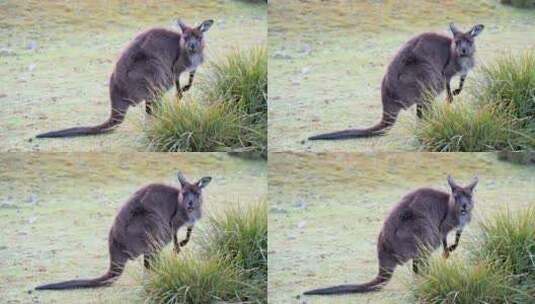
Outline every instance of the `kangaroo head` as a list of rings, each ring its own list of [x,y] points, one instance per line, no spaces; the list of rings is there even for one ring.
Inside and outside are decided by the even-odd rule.
[[[472,27],[469,31],[465,32],[460,31],[453,23],[450,23],[450,29],[453,35],[453,47],[455,51],[458,56],[463,57],[469,57],[473,55],[475,51],[475,47],[474,38],[480,34],[484,28],[484,25],[478,24]]]
[[[181,186],[178,199],[178,203],[186,210],[190,213],[195,212],[200,212],[203,200],[202,197],[202,189],[211,181],[211,177],[203,177],[198,181],[194,183],[188,182],[184,176],[179,172],[177,174],[178,181],[180,182]]]
[[[180,42],[180,47],[184,50],[189,54],[201,53],[204,47],[203,34],[211,27],[214,22],[213,20],[206,20],[196,27],[190,27],[184,23],[180,20],[178,20],[177,23],[180,28],[182,32]]]
[[[473,196],[473,190],[478,182],[478,178],[474,177],[473,181],[469,185],[464,187],[457,185],[451,176],[448,176],[448,183],[451,188],[452,194],[451,196],[454,202],[454,207],[458,214],[463,215],[470,214],[472,209],[474,205]]]

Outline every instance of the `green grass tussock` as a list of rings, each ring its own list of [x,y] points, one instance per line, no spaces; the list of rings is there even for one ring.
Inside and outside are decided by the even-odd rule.
[[[144,282],[145,300],[146,303],[212,303],[229,299],[234,299],[238,296],[236,293],[241,287],[239,271],[234,268],[231,263],[218,256],[211,257],[207,259],[200,260],[190,252],[182,252],[180,257],[176,257],[173,252],[165,252],[155,260],[152,272],[147,281]]]
[[[448,260],[438,257],[431,259],[428,267],[411,290],[414,298],[423,303],[461,303],[511,303],[526,304],[535,302],[535,207],[531,207],[520,212],[513,214],[507,211],[501,212],[481,223],[481,234],[469,247],[468,257],[455,257]]]
[[[199,84],[203,93],[199,98],[202,102],[195,100],[177,103],[173,98],[164,98],[161,104],[154,112],[155,119],[144,128],[146,141],[150,150],[170,152],[176,151],[201,152],[227,151],[252,152],[267,158],[267,52],[266,47],[255,47],[248,51],[235,51],[221,61],[208,64],[208,73]]]
[[[203,236],[196,252],[190,251],[181,252],[178,256],[170,252],[163,253],[156,259],[153,269],[144,285],[144,294],[146,303],[267,303],[267,204],[263,202],[248,208],[236,208],[230,209],[222,216],[208,218],[208,226],[203,232]]]
[[[480,102],[502,105],[511,108],[515,117],[522,121],[522,126],[533,132],[535,131],[535,51],[530,50],[518,55],[504,55],[492,63],[483,66],[480,70],[480,76],[474,91],[475,98]]]
[[[442,102],[437,102],[434,97],[429,100],[430,105],[428,110],[417,124],[413,132],[424,150],[431,151],[456,152],[476,152],[502,150],[533,150],[535,146],[535,52],[527,51],[518,56],[508,55],[500,57],[495,61],[480,68],[474,88],[464,97],[455,97],[453,105]]]
[[[517,213],[513,214],[508,211],[497,214],[496,216],[482,223],[482,232],[480,244],[477,251],[473,251],[481,258],[484,257],[498,263],[511,274],[514,275],[519,284],[527,283],[533,287],[535,293],[535,208],[532,207]]]
[[[246,113],[251,115],[255,115],[255,119],[267,115],[267,47],[257,47],[246,52],[242,52],[237,50],[230,54],[225,60],[218,62],[213,62],[208,66],[211,72],[207,77],[203,85],[203,89],[206,99],[211,100],[222,100],[234,104],[237,108]]]
[[[428,151],[451,152],[476,152],[497,150],[514,147],[520,143],[522,136],[516,133],[515,121],[507,109],[496,106],[488,105],[478,108],[459,98],[453,104],[433,102],[424,113],[422,119],[418,122],[413,131],[423,148]]]
[[[508,277],[494,265],[485,263],[479,263],[475,265],[465,263],[464,261],[454,258],[445,261],[440,257],[432,258],[418,282],[413,288],[412,293],[416,294],[416,298],[420,303],[433,304],[463,304],[486,303],[493,304],[506,303],[506,299],[510,299],[513,293],[510,288]]]
[[[224,103],[218,103],[205,106],[194,101],[186,102],[179,102],[165,99],[163,103],[155,109],[153,121],[146,125],[144,130],[149,149],[155,151],[175,152],[179,151],[192,152],[200,152],[223,151],[244,148],[242,144],[249,141],[247,137],[248,133],[243,131],[242,119],[237,112]]]
[[[201,245],[206,255],[208,256],[220,254],[232,259],[240,268],[249,272],[251,276],[255,277],[259,276],[262,279],[267,279],[267,206],[265,202],[246,210],[242,210],[237,206],[232,208],[227,211],[226,217],[212,217],[209,222],[210,227]]]

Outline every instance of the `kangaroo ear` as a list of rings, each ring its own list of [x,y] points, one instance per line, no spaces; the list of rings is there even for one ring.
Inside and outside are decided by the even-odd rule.
[[[479,180],[477,176],[475,176],[472,181],[466,188],[467,189],[468,189],[472,192],[475,187],[477,184]]]
[[[207,185],[209,184],[212,179],[211,177],[207,176],[202,178],[197,182],[197,186],[202,189],[203,188]]]
[[[205,32],[213,25],[214,21],[211,19],[210,19],[202,22],[198,27],[198,28],[201,32]]]
[[[474,26],[473,27],[469,32],[469,33],[472,37],[476,37],[477,36],[481,33],[484,28],[484,25],[482,24],[478,24]]]
[[[181,172],[177,172],[177,178],[181,185],[183,187],[188,184],[187,180],[186,179]]]
[[[459,187],[455,182],[451,176],[449,174],[447,180],[449,185],[453,191],[457,190]]]
[[[178,19],[177,22],[176,22],[180,29],[181,29],[182,33],[188,28],[189,28],[182,20]]]
[[[450,30],[454,36],[455,36],[461,33],[461,31],[455,26],[453,22],[449,24]]]

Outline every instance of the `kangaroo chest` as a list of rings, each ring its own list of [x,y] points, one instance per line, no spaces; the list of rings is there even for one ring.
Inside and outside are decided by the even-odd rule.
[[[471,218],[469,213],[465,213],[467,214],[461,214],[459,217],[459,221],[457,229],[458,228],[462,230],[469,222],[470,222]]]
[[[202,64],[203,62],[203,55],[198,53],[199,54],[185,55],[180,58],[179,58],[174,67],[175,73],[178,77],[181,73],[186,72],[190,72],[196,70],[198,66]]]
[[[189,62],[185,67],[185,71],[188,72],[195,70],[196,70],[199,65],[203,62],[203,58],[201,54],[195,54],[189,57]]]
[[[457,61],[457,73],[455,74],[466,75],[467,75],[470,70],[474,67],[474,61],[473,57],[459,57]]]

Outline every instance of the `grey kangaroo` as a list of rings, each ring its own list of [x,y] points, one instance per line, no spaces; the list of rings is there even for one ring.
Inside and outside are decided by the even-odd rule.
[[[201,218],[202,196],[202,189],[211,181],[211,177],[204,177],[195,183],[189,183],[182,174],[178,173],[178,179],[181,185],[180,189],[162,184],[150,184],[140,189],[123,205],[115,219],[114,223],[110,230],[108,239],[109,247],[110,263],[108,271],[102,276],[92,279],[73,280],[39,286],[34,289],[39,290],[51,289],[56,290],[80,288],[91,288],[111,285],[122,273],[126,262],[144,254],[144,266],[149,270],[151,261],[161,248],[173,240],[175,253],[179,254],[180,248],[188,244],[195,222]],[[187,226],[187,234],[185,239],[179,243],[176,234],[179,228],[185,225]]]
[[[485,26],[481,24],[476,25],[466,32],[460,32],[452,22],[449,27],[453,35],[453,39],[436,33],[424,33],[409,40],[398,52],[388,67],[382,82],[381,91],[383,110],[382,120],[377,124],[371,127],[363,129],[352,129],[312,136],[308,140],[327,140],[366,137],[382,135],[393,126],[400,111],[417,103],[417,115],[420,119],[425,106],[428,92],[437,96],[446,89],[448,102],[452,103],[453,95],[458,95],[462,90],[466,76],[475,63],[474,59],[475,49],[474,38],[480,34]],[[452,92],[450,88],[450,79],[459,73],[460,77],[459,87]]]
[[[152,102],[176,84],[177,97],[181,98],[183,93],[191,88],[197,67],[203,63],[203,51],[205,46],[203,35],[213,24],[213,20],[206,20],[198,26],[193,28],[188,26],[179,20],[178,24],[182,33],[158,28],[149,30],[137,36],[121,55],[111,76],[109,85],[110,89],[111,111],[109,119],[100,125],[89,127],[77,127],[40,134],[35,137],[40,138],[68,137],[99,134],[109,132],[122,123],[129,107],[134,106],[145,100],[146,112],[152,115]],[[188,82],[184,87],[180,86],[179,79],[182,72],[189,72]]]
[[[418,273],[420,267],[425,261],[427,253],[437,248],[442,244],[446,258],[457,248],[463,229],[471,220],[471,213],[474,205],[473,196],[473,191],[478,181],[477,177],[466,187],[458,186],[449,175],[448,182],[451,189],[451,193],[425,188],[418,189],[406,195],[393,209],[386,219],[379,235],[377,246],[379,269],[376,278],[367,283],[356,285],[342,285],[308,291],[303,294],[308,295],[320,295],[354,293],[361,293],[379,290],[389,281],[396,267],[403,264],[412,259],[414,272]],[[447,240],[448,233],[456,228],[455,243],[448,247]]]

